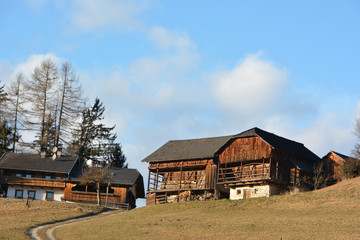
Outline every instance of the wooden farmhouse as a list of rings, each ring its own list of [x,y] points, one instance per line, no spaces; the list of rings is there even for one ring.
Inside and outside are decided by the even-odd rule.
[[[335,182],[341,179],[342,169],[342,167],[347,160],[351,158],[351,157],[344,155],[334,151],[330,151],[329,153],[322,158],[322,160],[324,163],[324,167],[331,179],[331,180]]]
[[[170,202],[215,199],[226,197],[232,199],[270,196],[301,185],[303,176],[312,175],[314,165],[321,159],[302,144],[276,135],[257,128],[253,128],[237,135],[220,137],[187,140],[169,141],[142,161],[149,163],[149,176],[147,196],[147,205]]]
[[[97,203],[96,194],[96,189],[92,186],[81,185],[80,179],[82,172],[82,168],[77,157],[63,156],[59,153],[57,159],[50,156],[33,154],[6,153],[0,159],[0,184],[7,186],[7,198],[29,199],[55,201],[68,201],[92,203]],[[110,183],[104,184],[101,189],[101,198],[104,203],[109,203],[109,205],[127,205],[131,208],[136,207],[136,198],[144,198],[144,193],[143,180],[141,175],[136,169],[111,169],[112,177]]]

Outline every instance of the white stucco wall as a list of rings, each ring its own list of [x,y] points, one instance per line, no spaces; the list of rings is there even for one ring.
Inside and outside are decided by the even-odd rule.
[[[7,198],[14,199],[15,197],[15,192],[17,189],[22,190],[23,190],[23,198],[26,199],[27,197],[27,192],[28,190],[35,191],[35,200],[46,200],[46,192],[53,192],[54,194],[54,201],[61,201],[61,199],[64,195],[64,191],[60,189],[48,189],[44,188],[28,187],[13,186],[9,186],[8,189],[7,194]]]
[[[243,187],[231,188],[230,191],[230,198],[231,200],[235,200],[244,199],[245,197],[246,191],[250,191],[250,196],[251,198],[262,197],[270,197],[268,196],[279,194],[280,192],[279,188],[275,186],[267,185],[259,185],[261,186],[256,186],[248,187],[250,186]]]

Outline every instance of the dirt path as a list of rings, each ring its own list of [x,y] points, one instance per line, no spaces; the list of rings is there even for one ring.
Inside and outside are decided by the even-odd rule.
[[[53,231],[58,228],[68,225],[80,222],[94,220],[100,218],[111,216],[116,214],[120,214],[126,212],[123,210],[112,210],[114,211],[109,211],[96,214],[89,216],[82,216],[65,220],[63,220],[59,222],[51,223],[32,228],[29,231],[29,235],[32,239],[39,240],[56,240],[53,236]]]

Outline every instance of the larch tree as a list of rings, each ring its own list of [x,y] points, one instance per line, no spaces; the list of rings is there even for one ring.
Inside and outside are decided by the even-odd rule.
[[[5,117],[6,113],[5,109],[6,109],[7,102],[8,98],[7,99],[7,94],[5,91],[5,86],[3,85],[1,86],[0,87],[0,157],[4,153],[10,150],[9,147],[11,143],[12,128],[8,122]]]
[[[360,159],[360,141],[359,143],[360,137],[360,119],[359,117],[356,121],[355,125],[355,129],[354,133],[357,137],[358,138],[358,142],[356,143],[352,152],[355,158]]]
[[[28,94],[28,101],[31,101],[32,105],[31,111],[29,111],[30,119],[28,123],[36,127],[34,130],[38,131],[39,135],[40,150],[49,150],[48,140],[46,136],[46,126],[48,125],[47,121],[49,114],[53,114],[54,110],[54,106],[50,103],[54,102],[55,93],[54,86],[58,78],[58,69],[55,61],[49,58],[42,61],[40,65],[35,68],[30,81],[26,82],[26,90]]]
[[[59,147],[64,139],[63,138],[67,137],[71,131],[70,132],[70,128],[73,124],[74,120],[78,118],[84,109],[85,101],[82,97],[81,87],[78,83],[78,79],[74,68],[71,64],[66,61],[60,67],[58,94],[58,102],[55,113],[56,120],[55,125],[56,129],[55,136],[55,146]]]
[[[12,152],[15,152],[16,148],[16,141],[17,143],[20,137],[19,130],[19,129],[23,127],[24,126],[26,111],[24,107],[25,102],[24,95],[23,85],[24,83],[24,77],[22,73],[19,73],[17,76],[15,81],[11,83],[9,87],[7,89],[8,96],[8,100],[9,104],[8,105],[10,116],[9,118],[12,123],[13,127],[12,148]]]

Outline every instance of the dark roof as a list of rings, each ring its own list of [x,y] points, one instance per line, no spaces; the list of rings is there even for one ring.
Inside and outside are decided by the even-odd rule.
[[[261,129],[255,127],[249,130],[243,132],[234,136],[234,138],[243,138],[257,136],[261,138],[270,145],[275,148],[279,149],[311,161],[315,163],[317,163],[320,159],[319,157],[308,149],[301,143],[281,137],[276,135],[272,133],[267,132]]]
[[[181,140],[175,140],[169,141],[147,157],[141,161],[143,162],[153,162],[176,161],[183,160],[200,159],[213,158],[215,152],[219,150],[232,136],[222,136],[224,137],[203,138],[199,139]]]
[[[333,151],[330,151],[337,155],[341,158],[346,161],[347,160],[351,158],[351,157],[337,152]]]
[[[40,155],[36,154],[11,153],[5,153],[0,160],[0,169],[24,170],[25,171],[38,171],[58,173],[70,173],[77,160],[77,157],[69,156],[62,156],[54,160],[49,156],[44,157],[46,158],[41,158]]]

